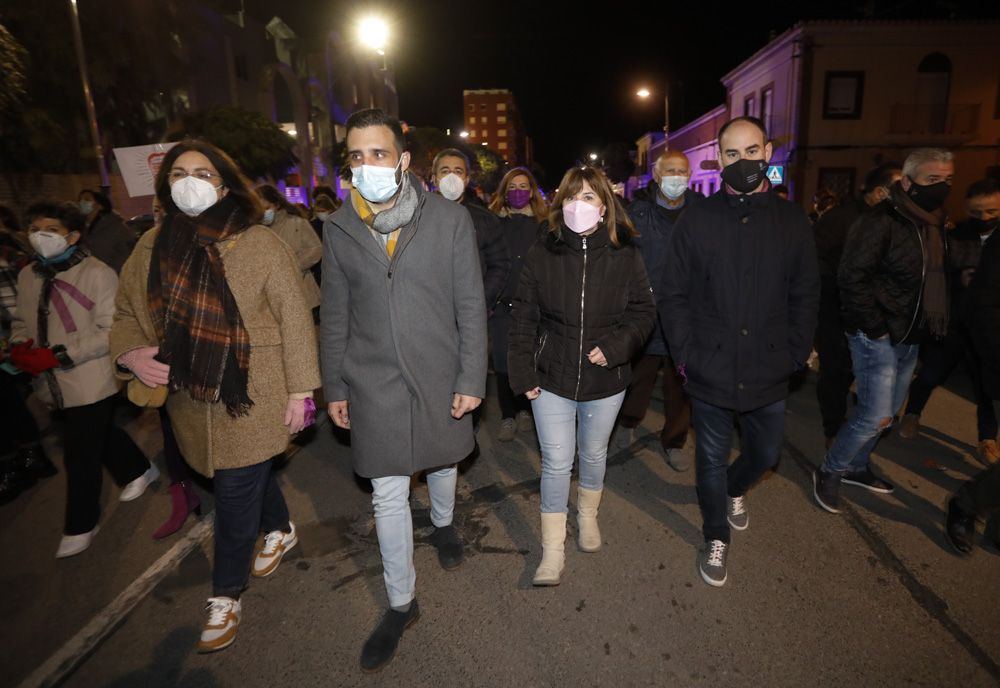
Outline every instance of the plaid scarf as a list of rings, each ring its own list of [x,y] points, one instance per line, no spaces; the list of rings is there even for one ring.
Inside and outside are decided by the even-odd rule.
[[[170,365],[169,388],[172,392],[185,388],[194,400],[214,403],[222,400],[230,416],[246,415],[253,403],[248,394],[248,373],[250,357],[250,341],[233,295],[228,285],[218,244],[250,227],[251,221],[232,198],[227,196],[197,217],[174,213],[167,215],[155,241],[148,279],[148,305],[160,347],[158,359]]]

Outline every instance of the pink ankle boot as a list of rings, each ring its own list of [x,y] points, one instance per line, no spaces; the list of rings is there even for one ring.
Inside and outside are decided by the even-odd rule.
[[[159,527],[153,535],[153,539],[162,539],[178,531],[184,524],[190,512],[194,512],[197,516],[201,516],[201,507],[200,500],[189,482],[183,481],[169,485],[172,501],[172,512],[168,520]]]

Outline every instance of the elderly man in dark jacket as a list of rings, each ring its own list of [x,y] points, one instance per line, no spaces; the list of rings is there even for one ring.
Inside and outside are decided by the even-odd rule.
[[[993,230],[984,244],[979,264],[969,288],[969,314],[973,339],[982,362],[983,384],[987,394],[994,400],[1000,400],[1000,232]],[[974,547],[976,517],[1000,512],[1000,461],[961,486],[949,503],[946,524],[946,533],[949,541],[959,554],[969,555]],[[1000,548],[1000,537],[995,530],[996,546]]]
[[[806,363],[815,329],[819,287],[814,243],[808,218],[800,208],[770,192],[766,174],[772,151],[763,123],[752,117],[737,117],[719,130],[719,158],[724,188],[684,212],[677,224],[667,253],[659,311],[671,353],[692,400],[692,419],[696,437],[696,482],[706,544],[699,557],[700,573],[707,584],[721,587],[727,580],[726,562],[731,527],[741,531],[749,525],[744,494],[778,459],[782,443],[789,378]],[[734,415],[742,426],[741,456],[729,467]]]
[[[686,442],[690,421],[690,401],[684,391],[683,382],[670,356],[662,327],[658,322],[641,355],[632,362],[632,380],[621,409],[616,439],[617,447],[629,446],[634,439],[634,430],[641,422],[648,408],[659,369],[663,367],[662,389],[664,400],[664,425],[660,434],[660,442],[670,466],[678,471],[686,470],[691,465],[682,450]],[[643,259],[656,302],[661,300],[663,266],[673,228],[682,212],[704,197],[688,188],[691,171],[689,162],[684,152],[669,150],[660,154],[653,167],[653,178],[647,187],[636,194],[626,211],[640,235],[635,240]]]
[[[951,153],[941,149],[926,148],[913,151],[904,162],[902,179],[891,187],[889,198],[853,224],[848,236],[838,273],[844,324],[849,343],[858,394],[858,404],[850,421],[840,428],[821,466],[814,473],[814,497],[821,508],[839,514],[839,490],[841,482],[887,495],[895,488],[871,471],[870,456],[882,432],[888,427],[905,399],[917,360],[918,346],[925,333],[940,339],[947,333],[949,317],[946,277],[943,205],[955,171]]]
[[[409,162],[399,121],[378,110],[361,110],[348,118],[346,140],[354,187],[350,199],[325,224],[320,340],[324,390],[335,425],[350,430],[354,472],[372,480],[375,521],[390,608],[363,647],[360,666],[371,672],[390,662],[404,629],[418,618],[409,495],[411,475],[426,469],[433,536],[443,568],[454,568],[462,562],[462,543],[452,524],[457,476],[455,464],[472,452],[474,441],[470,414],[484,398],[486,377],[486,309],[474,230],[468,211],[424,189],[407,169]]]

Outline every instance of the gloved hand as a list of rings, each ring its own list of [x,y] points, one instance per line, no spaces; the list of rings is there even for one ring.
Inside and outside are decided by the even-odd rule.
[[[155,359],[159,351],[158,347],[144,347],[129,351],[118,357],[118,364],[130,370],[141,382],[149,387],[168,384],[170,366]]]
[[[60,367],[60,363],[51,349],[40,347],[32,347],[27,343],[23,345],[16,345],[12,348],[11,361],[17,368],[34,376],[51,369]]]

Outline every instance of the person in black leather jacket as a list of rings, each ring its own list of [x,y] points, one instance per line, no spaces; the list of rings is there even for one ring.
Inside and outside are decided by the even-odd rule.
[[[814,473],[814,497],[821,508],[839,514],[839,489],[841,482],[886,495],[895,488],[871,471],[870,455],[883,430],[888,427],[905,399],[916,363],[919,344],[925,333],[940,339],[947,334],[949,314],[944,233],[943,205],[955,171],[951,153],[942,149],[929,148],[913,150],[904,163],[902,180],[890,188],[890,197],[855,222],[848,235],[838,273],[844,324],[850,346],[859,400],[851,420],[840,428],[821,466]]]
[[[603,544],[596,519],[602,494],[608,442],[630,378],[630,360],[642,347],[655,324],[655,307],[641,256],[631,240],[633,232],[630,221],[622,212],[602,171],[588,167],[570,169],[562,180],[552,206],[547,233],[527,253],[514,301],[508,358],[512,391],[531,399],[542,456],[541,509],[543,556],[533,581],[535,585],[558,585],[563,567],[568,497],[575,450],[579,452],[578,524],[580,550],[593,553]]]

